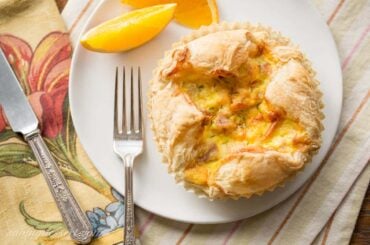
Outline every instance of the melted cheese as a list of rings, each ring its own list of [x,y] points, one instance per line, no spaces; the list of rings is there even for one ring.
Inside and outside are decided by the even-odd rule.
[[[206,186],[204,185],[212,185],[211,181],[213,180],[212,175],[217,172],[217,171],[221,165],[222,165],[220,161],[212,161],[207,163],[199,165],[198,164],[193,167],[186,170],[185,173],[185,179],[194,184]]]
[[[262,57],[250,62],[249,70],[251,71],[248,78],[238,80],[230,78],[213,77],[198,79],[190,79],[180,83],[180,89],[187,94],[195,105],[208,116],[209,120],[205,124],[201,138],[204,145],[216,145],[219,152],[218,159],[209,159],[207,162],[207,157],[200,157],[201,161],[188,167],[185,171],[185,179],[190,182],[199,185],[206,185],[212,183],[212,177],[222,164],[222,156],[230,155],[230,150],[237,149],[241,150],[244,147],[247,152],[250,149],[274,150],[281,152],[290,153],[299,150],[304,151],[309,143],[307,139],[307,135],[300,123],[287,117],[285,112],[280,109],[273,106],[266,101],[264,95],[269,79],[271,72],[271,67],[274,65],[272,60],[263,56],[259,56]]]

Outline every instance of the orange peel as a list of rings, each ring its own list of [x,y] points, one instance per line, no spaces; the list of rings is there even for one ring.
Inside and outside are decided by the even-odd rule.
[[[157,5],[132,11],[115,18],[107,21],[91,29],[81,37],[80,43],[86,48],[93,51],[102,52],[118,52],[130,50],[147,42],[159,34],[173,18],[176,7],[176,4],[171,3],[167,4]]]
[[[175,13],[174,19],[181,24],[191,28],[198,28],[203,25],[209,25],[214,23],[218,23],[219,19],[219,15],[216,0],[120,0],[124,3],[137,8],[141,8],[155,5],[160,4],[172,3],[176,3],[177,7]]]

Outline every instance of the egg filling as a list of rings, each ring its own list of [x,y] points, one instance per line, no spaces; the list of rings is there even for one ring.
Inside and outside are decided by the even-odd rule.
[[[273,72],[278,66],[271,56],[262,54],[256,58],[251,58],[246,66],[239,68],[248,70],[245,76],[236,78],[230,75],[206,76],[195,76],[179,80],[178,84],[179,88],[189,99],[206,117],[202,133],[200,137],[196,161],[187,166],[184,177],[188,182],[198,185],[211,186],[214,182],[214,175],[223,163],[225,159],[219,156],[226,156],[234,152],[251,152],[278,151],[284,153],[292,153],[296,151],[306,152],[309,148],[309,138],[305,130],[298,122],[287,116],[284,110],[269,103],[265,98],[265,91]]]

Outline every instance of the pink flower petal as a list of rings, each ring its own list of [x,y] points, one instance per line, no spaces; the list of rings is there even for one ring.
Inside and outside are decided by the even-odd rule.
[[[3,115],[3,111],[0,105],[0,132],[2,132],[6,127],[7,126],[5,116]]]
[[[36,48],[32,59],[30,71],[28,77],[28,79],[32,92],[44,90],[44,83],[51,69],[55,66],[60,62],[66,59],[70,58],[72,50],[69,39],[68,34],[59,32],[53,32],[46,36],[39,44]]]
[[[41,98],[40,102],[41,102],[43,110],[42,120],[43,124],[42,129],[42,134],[46,137],[51,138],[55,138],[58,134],[60,132],[60,128],[57,121],[61,119],[56,118],[54,110],[54,105],[53,98],[48,94],[44,94]]]
[[[56,89],[58,89],[61,87],[65,88],[67,91],[68,85],[69,75],[69,71],[71,63],[71,59],[66,59],[54,66],[50,71],[45,80],[44,85],[44,91],[51,92]]]
[[[11,35],[5,34],[0,36],[0,47],[3,51],[7,58],[9,62],[12,66],[18,78],[26,91],[28,90],[25,88],[27,81],[27,76],[32,56],[32,50],[29,44],[23,40]]]
[[[40,126],[42,129],[43,125],[42,117],[43,115],[43,110],[41,102],[41,97],[46,93],[42,92],[35,92],[28,96],[28,99],[40,123]]]

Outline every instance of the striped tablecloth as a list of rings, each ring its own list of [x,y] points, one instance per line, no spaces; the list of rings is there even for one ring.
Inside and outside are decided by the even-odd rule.
[[[140,210],[139,214],[140,220],[139,227],[143,244],[247,244],[308,244],[312,242],[319,244],[345,244],[349,242],[364,194],[368,185],[370,177],[370,170],[367,166],[370,155],[370,110],[368,101],[370,94],[370,39],[369,35],[370,27],[370,1],[366,0],[349,1],[341,0],[314,0],[312,2],[327,21],[336,42],[341,60],[344,80],[344,99],[342,116],[338,132],[333,145],[318,171],[301,190],[287,201],[267,212],[252,218],[224,225],[197,225],[180,223],[164,219]],[[82,26],[99,1],[89,0],[75,2],[71,0],[63,12],[63,16],[71,34],[72,42],[76,42]]]

